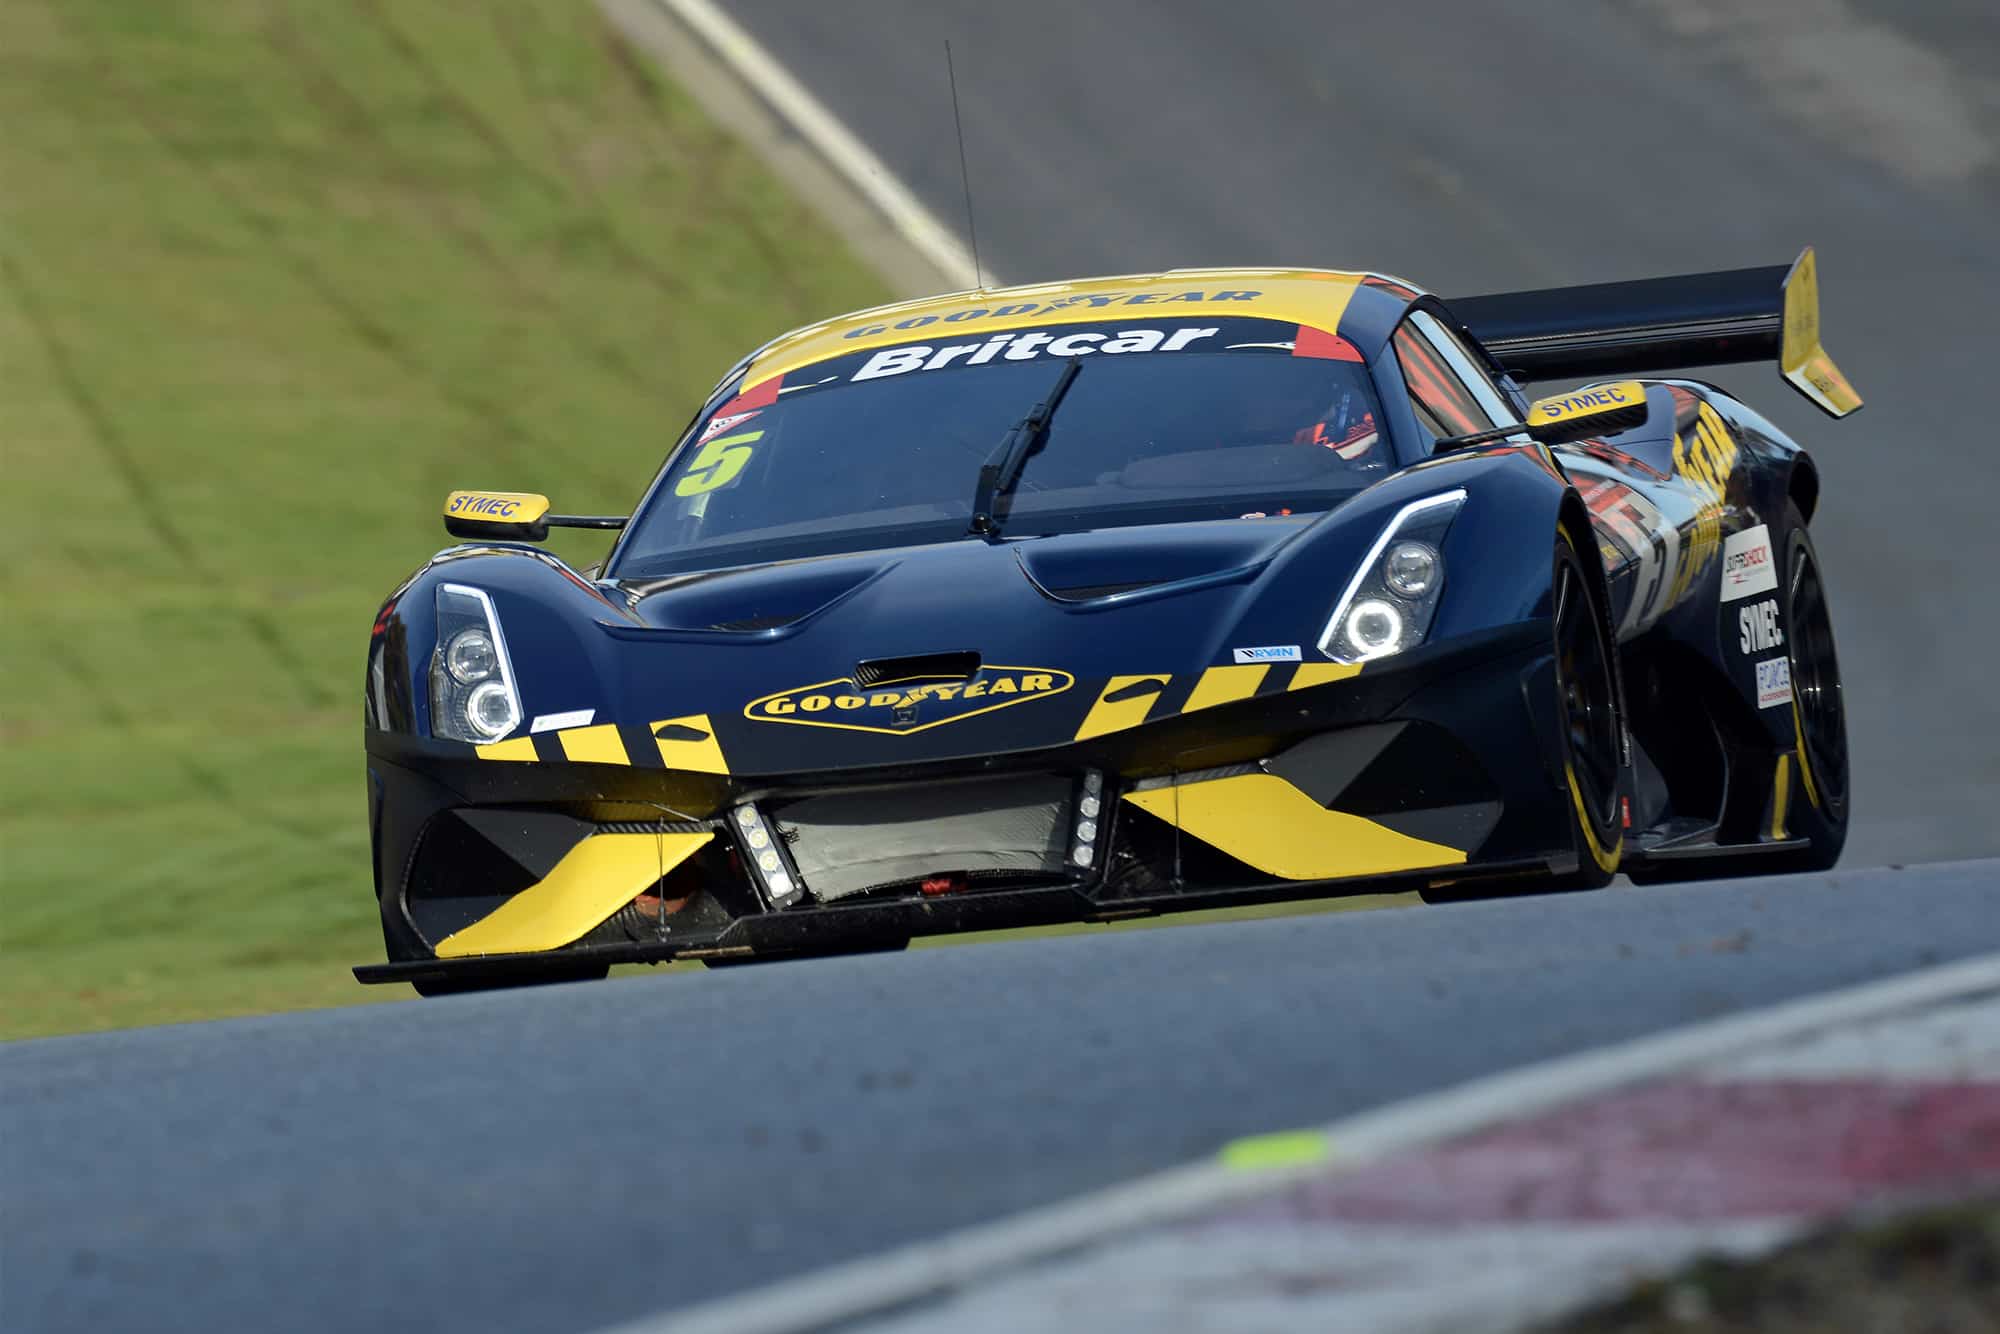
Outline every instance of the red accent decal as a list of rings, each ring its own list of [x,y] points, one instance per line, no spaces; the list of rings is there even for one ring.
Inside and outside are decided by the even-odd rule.
[[[963,878],[956,875],[941,875],[924,879],[921,884],[921,892],[926,896],[940,896],[963,888]]]
[[[1362,286],[1383,290],[1406,300],[1414,300],[1418,295],[1417,291],[1400,282],[1378,275],[1372,275],[1363,279]]]
[[[1293,356],[1354,362],[1362,362],[1363,358],[1356,348],[1341,337],[1310,326],[1300,325],[1297,331],[1293,352]]]
[[[717,415],[726,415],[768,407],[776,402],[784,378],[780,375],[771,377],[745,390],[720,410]]]

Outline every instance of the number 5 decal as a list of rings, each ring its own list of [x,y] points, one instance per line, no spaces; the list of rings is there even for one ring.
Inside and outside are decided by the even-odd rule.
[[[734,480],[746,465],[753,453],[752,444],[765,434],[761,430],[716,438],[703,444],[690,462],[689,469],[676,485],[674,494],[679,497],[691,497],[714,490]]]

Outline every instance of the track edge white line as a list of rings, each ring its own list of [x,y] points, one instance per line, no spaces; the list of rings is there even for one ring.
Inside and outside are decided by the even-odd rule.
[[[943,1296],[961,1286],[1138,1228],[1272,1191],[1294,1180],[1344,1170],[1562,1104],[1718,1059],[1750,1047],[2000,988],[2000,952],[1711,1020],[1495,1075],[1351,1116],[1324,1127],[1334,1158],[1283,1170],[1248,1172],[1205,1160],[994,1222],[776,1283],[770,1287],[617,1326],[606,1334],[797,1334]]]
[[[899,236],[945,279],[948,289],[971,290],[980,286],[978,271],[957,236],[820,100],[740,24],[712,0],[651,0],[703,43],[883,219]],[[1004,286],[998,277],[988,275],[987,287]]]

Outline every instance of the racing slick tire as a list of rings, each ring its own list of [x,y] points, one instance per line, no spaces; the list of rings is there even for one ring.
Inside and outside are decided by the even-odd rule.
[[[1805,518],[1794,502],[1787,500],[1782,529],[1774,537],[1793,694],[1792,713],[1793,747],[1787,752],[1793,793],[1782,819],[1787,836],[1807,841],[1807,846],[1782,852],[1754,852],[1634,870],[1632,878],[1640,884],[1822,871],[1833,868],[1843,850],[1849,823],[1849,768],[1843,692],[1824,578]]]
[[[1623,822],[1632,776],[1625,752],[1625,725],[1618,682],[1615,644],[1600,582],[1590,578],[1567,527],[1558,529],[1553,556],[1551,592],[1557,731],[1570,841],[1576,852],[1576,870],[1555,876],[1493,882],[1478,882],[1422,889],[1419,896],[1427,903],[1459,902],[1512,895],[1594,889],[1606,886],[1618,871],[1623,849]]]
[[[1784,531],[1779,541],[1793,698],[1795,752],[1801,799],[1791,802],[1790,834],[1808,839],[1809,847],[1763,859],[1771,871],[1820,871],[1832,868],[1843,851],[1849,824],[1849,767],[1843,691],[1825,581],[1804,516],[1793,501],[1787,500]]]

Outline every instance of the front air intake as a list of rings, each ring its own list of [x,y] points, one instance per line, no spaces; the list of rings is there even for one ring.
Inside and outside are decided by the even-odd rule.
[[[977,674],[981,666],[981,655],[975,651],[963,651],[905,656],[861,661],[856,665],[855,684],[864,688],[886,683],[916,679],[935,680],[967,679]]]

